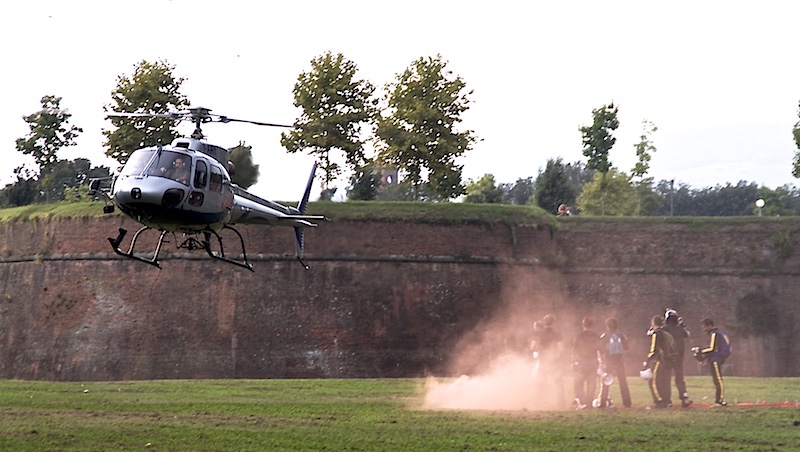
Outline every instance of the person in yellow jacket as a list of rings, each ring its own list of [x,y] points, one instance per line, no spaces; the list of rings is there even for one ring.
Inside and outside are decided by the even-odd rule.
[[[670,334],[663,329],[664,323],[664,318],[660,316],[654,316],[651,320],[651,333],[650,349],[646,360],[643,364],[644,369],[651,369],[652,373],[652,377],[649,381],[649,385],[654,402],[654,408],[668,408],[671,404],[671,392],[670,379],[673,365],[677,356],[674,340]]]

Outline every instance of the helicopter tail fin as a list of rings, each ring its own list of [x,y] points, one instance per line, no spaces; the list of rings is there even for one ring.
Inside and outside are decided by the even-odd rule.
[[[297,210],[301,213],[305,213],[309,199],[312,186],[317,166],[317,162],[314,162],[305,190],[304,194],[300,202],[297,207]]]

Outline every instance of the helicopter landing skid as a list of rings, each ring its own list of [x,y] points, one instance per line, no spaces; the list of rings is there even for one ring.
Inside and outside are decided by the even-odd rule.
[[[234,231],[239,238],[241,243],[243,260],[241,261],[226,257],[224,251],[222,241],[222,237],[215,231],[204,231],[204,240],[200,244],[210,257],[253,271],[253,266],[248,262],[245,248],[245,244],[242,236],[238,230],[227,225],[222,228]],[[212,232],[216,238],[219,245],[219,252],[212,251],[210,239]],[[184,245],[191,240],[192,242],[187,246],[191,246],[197,243],[197,239],[191,238],[184,242]]]
[[[197,240],[195,237],[191,236],[184,240],[177,248],[191,251],[201,249],[205,250],[210,257],[219,260],[253,271],[253,266],[248,262],[245,250],[245,244],[242,235],[234,228],[226,225],[223,229],[229,229],[235,232],[239,238],[242,246],[242,252],[243,260],[238,260],[231,258],[225,256],[224,250],[222,242],[222,238],[216,231],[204,231],[204,240]],[[141,233],[152,228],[145,226],[136,232],[131,241],[129,249],[126,253],[119,248],[127,232],[124,228],[119,228],[119,235],[115,238],[107,238],[116,254],[161,268],[158,259],[162,246],[165,241],[165,237],[168,231],[162,230],[159,238],[158,243],[152,258],[146,258],[135,255],[134,250],[137,240]],[[219,252],[211,250],[211,236],[212,232],[216,238],[219,245]]]
[[[152,258],[150,259],[145,258],[134,255],[133,251],[137,240],[140,234],[145,231],[151,229],[150,227],[146,226],[138,230],[132,239],[128,252],[123,252],[119,247],[127,232],[124,228],[119,228],[119,235],[115,238],[108,238],[108,240],[116,254],[152,265],[161,269],[158,259],[161,248],[164,242],[164,238],[168,231],[161,231],[157,247]]]

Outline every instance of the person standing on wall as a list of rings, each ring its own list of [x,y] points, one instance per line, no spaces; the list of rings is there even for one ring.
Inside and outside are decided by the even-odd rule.
[[[616,319],[612,317],[605,320],[606,332],[601,335],[601,344],[603,344],[600,349],[603,356],[603,371],[613,375],[619,386],[623,404],[626,408],[630,408],[632,404],[631,397],[627,381],[624,363],[624,352],[629,349],[628,339],[624,334],[618,331],[618,323]],[[601,389],[600,400],[600,407],[610,406],[609,391],[609,385],[603,384]]]
[[[677,358],[673,365],[672,371],[674,376],[674,380],[681,402],[683,408],[689,407],[694,402],[689,398],[686,386],[684,374],[685,341],[690,335],[683,318],[678,316],[677,312],[673,309],[667,308],[665,312],[665,323],[664,330],[670,334],[674,339],[677,352]]]
[[[574,338],[572,352],[573,362],[574,388],[576,409],[583,409],[590,407],[595,393],[598,375],[597,375],[600,362],[600,338],[598,334],[592,331],[593,321],[590,316],[585,316],[582,320],[582,331]]]
[[[670,381],[672,365],[677,359],[677,353],[675,346],[674,338],[667,332],[663,329],[664,323],[664,318],[660,316],[654,316],[651,321],[650,349],[643,367],[652,371],[652,377],[649,381],[649,385],[654,403],[654,408],[668,408],[671,404],[671,392]]]
[[[703,360],[703,362],[708,364],[711,372],[712,379],[716,388],[715,401],[715,406],[721,407],[727,405],[724,399],[724,383],[721,369],[726,360],[730,355],[731,348],[729,338],[717,328],[714,326],[714,322],[709,318],[705,318],[700,322],[703,329],[709,336],[709,346],[703,349],[695,346],[692,350],[696,356],[700,356]]]

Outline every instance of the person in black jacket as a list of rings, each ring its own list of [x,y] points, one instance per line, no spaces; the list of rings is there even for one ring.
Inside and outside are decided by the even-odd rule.
[[[678,316],[678,314],[675,310],[667,308],[665,315],[665,323],[664,330],[673,336],[678,356],[672,367],[672,371],[674,376],[674,380],[681,402],[683,408],[689,407],[693,402],[688,395],[684,374],[685,340],[691,335],[686,327],[683,318]]]
[[[573,361],[574,379],[575,403],[577,409],[584,409],[592,406],[597,382],[599,364],[600,364],[599,350],[600,344],[600,336],[592,330],[593,322],[590,316],[585,316],[582,320],[582,331],[574,338],[572,352]]]

